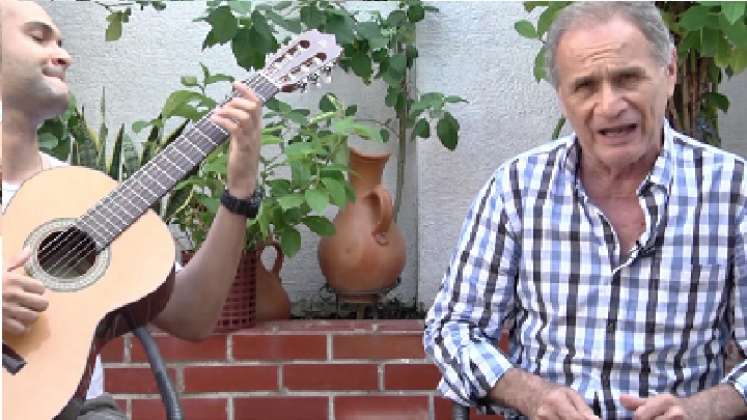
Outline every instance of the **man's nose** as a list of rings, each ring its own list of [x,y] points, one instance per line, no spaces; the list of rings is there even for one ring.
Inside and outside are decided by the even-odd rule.
[[[72,58],[68,52],[63,47],[58,47],[53,56],[52,59],[53,64],[57,66],[61,66],[67,69],[73,62]]]
[[[603,83],[599,93],[598,107],[597,111],[604,116],[616,116],[622,112],[626,108],[626,103],[620,91],[608,83]]]

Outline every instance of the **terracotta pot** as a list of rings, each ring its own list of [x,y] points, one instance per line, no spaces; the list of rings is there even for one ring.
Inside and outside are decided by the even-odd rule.
[[[256,252],[257,254],[256,289],[256,317],[258,321],[285,319],[290,318],[290,301],[286,292],[282,286],[282,282],[279,275],[284,261],[284,256],[280,247],[276,240],[258,245]],[[269,246],[273,247],[276,253],[276,257],[271,270],[267,270],[261,259],[264,249]]]
[[[381,184],[384,167],[390,154],[366,154],[351,148],[350,155],[351,183],[356,193],[356,201],[349,204],[337,214],[334,220],[336,231],[335,235],[322,238],[319,243],[318,254],[321,270],[330,286],[339,294],[351,296],[381,292],[394,286],[405,265],[406,254],[403,234],[393,220],[393,209],[391,196]]]

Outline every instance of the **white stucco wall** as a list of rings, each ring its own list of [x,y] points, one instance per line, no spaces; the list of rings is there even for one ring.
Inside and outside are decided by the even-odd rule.
[[[442,11],[421,24],[417,33],[420,56],[415,77],[416,87],[421,93],[436,91],[462,96],[471,102],[450,107],[461,124],[461,140],[456,152],[448,152],[435,138],[409,145],[406,194],[399,222],[408,240],[408,262],[403,275],[403,282],[391,295],[407,301],[416,298],[427,306],[431,303],[458,235],[462,219],[474,195],[501,162],[516,154],[548,140],[559,114],[553,91],[549,85],[536,83],[530,73],[537,44],[519,36],[513,29],[513,22],[526,17],[520,3],[474,2],[432,2]],[[102,7],[86,2],[57,1],[44,4],[65,35],[65,42],[76,61],[69,74],[70,83],[80,103],[85,104],[90,121],[98,125],[97,111],[102,87],[107,89],[107,120],[112,131],[121,123],[155,116],[169,93],[180,87],[179,76],[200,73],[198,61],[208,65],[212,71],[241,76],[245,72],[235,65],[228,46],[200,51],[201,43],[209,27],[191,22],[204,10],[204,2],[172,3],[162,12],[136,10],[121,39],[113,43],[104,42],[106,12]],[[303,96],[286,95],[283,99],[300,106],[313,106],[324,91],[334,91],[348,104],[358,103],[360,116],[384,120],[390,115],[383,103],[385,90],[382,85],[365,89],[353,78],[338,70],[334,73],[332,85]],[[298,311],[304,309],[302,299],[316,299],[324,282],[316,258],[316,236],[305,234],[301,253],[287,261],[281,275]],[[747,74],[725,83],[732,102],[730,113],[723,119],[722,134],[727,148],[747,154],[746,123],[743,117],[747,111]],[[392,8],[392,2],[348,2],[351,9]],[[385,183],[393,194],[396,157],[392,156],[385,172]],[[223,92],[214,90],[215,97],[223,97]]]

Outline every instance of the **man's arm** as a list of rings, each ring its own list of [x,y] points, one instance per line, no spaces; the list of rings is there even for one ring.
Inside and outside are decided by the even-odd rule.
[[[662,394],[647,398],[642,398],[630,395],[623,395],[620,400],[623,406],[635,414],[635,420],[653,420],[659,418],[678,420],[698,420],[702,419],[717,420],[736,420],[745,418],[747,414],[747,405],[742,397],[733,386],[726,384],[721,384],[685,398],[680,398],[671,394]]]
[[[232,213],[221,206],[218,211],[203,244],[186,266],[176,274],[173,292],[167,305],[154,321],[158,327],[178,337],[194,340],[202,339],[211,333],[235,276],[236,271],[244,246],[246,217]],[[234,87],[242,94],[214,113],[211,120],[227,129],[231,135],[228,165],[228,191],[234,197],[245,198],[251,196],[256,185],[260,146],[261,103],[247,87],[237,82]]]

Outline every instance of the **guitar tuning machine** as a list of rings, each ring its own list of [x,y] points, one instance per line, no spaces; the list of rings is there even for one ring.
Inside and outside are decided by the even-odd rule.
[[[311,73],[310,75],[309,73],[308,80],[309,82],[317,87],[319,87],[321,84],[319,76],[317,73]]]
[[[325,65],[321,70],[322,76],[322,80],[326,83],[330,83],[332,79],[331,75],[332,71],[332,66],[328,65]]]
[[[308,83],[305,78],[295,83],[296,87],[300,90],[301,93],[307,92],[306,91],[308,87]]]

